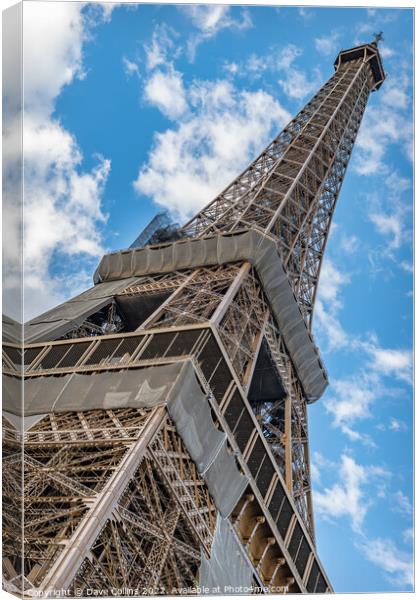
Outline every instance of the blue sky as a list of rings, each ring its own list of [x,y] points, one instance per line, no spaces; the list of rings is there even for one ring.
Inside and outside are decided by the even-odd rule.
[[[210,200],[254,158],[332,73],[337,51],[372,39],[373,34],[383,30],[385,40],[381,46],[387,80],[379,92],[372,94],[341,193],[323,267],[313,328],[329,373],[330,385],[322,400],[310,407],[310,438],[318,552],[336,591],[399,591],[412,589],[412,391],[411,387],[412,301],[412,11],[393,9],[302,8],[135,5],[25,4],[25,94],[26,246],[25,261],[27,317],[34,316],[91,285],[92,273],[102,253],[129,246],[153,215],[164,206],[182,221]]]

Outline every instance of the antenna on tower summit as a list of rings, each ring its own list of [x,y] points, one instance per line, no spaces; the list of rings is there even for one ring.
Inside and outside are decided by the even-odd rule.
[[[380,41],[384,41],[383,34],[383,33],[381,30],[380,32],[374,35],[374,39],[373,42],[376,46]]]

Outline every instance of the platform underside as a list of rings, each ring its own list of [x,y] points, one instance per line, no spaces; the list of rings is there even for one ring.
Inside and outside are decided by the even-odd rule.
[[[139,344],[146,345],[141,359],[119,363],[115,351],[111,359],[83,366],[79,360],[87,340],[66,340],[75,363],[55,369],[53,363],[26,370],[27,398],[25,416],[21,414],[13,371],[8,372],[4,397],[5,419],[4,489],[6,493],[4,531],[5,540],[4,561],[6,588],[16,593],[23,586],[27,595],[79,588],[85,596],[92,589],[118,589],[121,595],[133,595],[132,589],[148,594],[196,593],[196,586],[237,588],[282,592],[328,591],[329,585],[312,543],[248,401],[244,397],[211,329],[193,329],[172,333],[172,345],[166,332],[125,337],[125,348],[130,339],[133,357]],[[24,486],[24,558],[18,525],[21,515],[15,504]],[[227,542],[238,549],[230,562],[220,556]],[[19,472],[23,440],[25,457],[24,481]],[[101,341],[119,345],[124,337],[114,336]],[[31,349],[34,356],[37,350],[45,352],[45,344]],[[50,352],[60,345],[51,342]],[[175,356],[166,351],[172,346]]]

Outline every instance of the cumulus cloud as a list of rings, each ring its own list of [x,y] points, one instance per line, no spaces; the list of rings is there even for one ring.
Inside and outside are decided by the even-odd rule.
[[[330,307],[335,309],[341,307],[341,302],[339,299],[342,287],[350,282],[350,278],[348,274],[339,270],[329,258],[324,259],[319,282],[318,295],[321,299],[329,303]]]
[[[315,92],[321,83],[321,76],[319,71],[315,69],[315,74],[313,78],[308,78],[307,74],[304,72],[295,68],[289,68],[286,72],[284,78],[280,79],[279,83],[285,93],[292,98],[300,100],[311,93]]]
[[[412,384],[412,352],[404,349],[393,349],[380,347],[374,343],[368,342],[361,345],[370,357],[369,367],[375,372],[381,375],[397,378],[409,384]]]
[[[136,75],[139,76],[139,68],[137,63],[133,61],[131,61],[126,57],[124,56],[122,60],[123,62],[123,66],[125,74],[129,77],[132,75]]]
[[[286,71],[291,68],[295,60],[303,54],[302,49],[293,44],[288,44],[282,47],[275,46],[271,47],[269,53],[265,55],[258,55],[253,53],[244,61],[236,66],[234,70],[235,74],[255,78],[261,77],[266,71],[273,72],[277,72]]]
[[[249,13],[246,9],[242,9],[238,18],[232,17],[232,8],[226,5],[191,4],[180,6],[179,10],[189,17],[198,31],[187,40],[187,50],[190,61],[194,60],[197,49],[199,45],[215,36],[221,29],[239,30],[245,30],[253,26],[252,20]]]
[[[361,441],[370,445],[374,445],[369,437],[358,432],[353,429],[355,423],[371,417],[371,405],[377,399],[381,392],[381,388],[379,378],[374,374],[365,374],[358,373],[357,375],[341,379],[336,379],[332,380],[330,389],[324,401],[324,404],[327,411],[333,418],[333,426],[340,428],[342,432],[354,441]]]
[[[29,312],[33,312],[35,301],[38,310],[43,303],[50,303],[49,293],[58,287],[54,282],[54,277],[50,272],[50,264],[57,252],[62,258],[60,271],[66,258],[72,261],[83,256],[86,261],[90,258],[95,259],[103,253],[99,226],[107,219],[101,208],[101,197],[110,169],[110,162],[101,156],[97,156],[97,165],[89,172],[80,172],[81,153],[74,138],[57,123],[52,120],[43,123],[33,122],[27,115],[25,121],[24,143],[25,147],[25,238],[24,243],[25,265],[25,287]],[[69,269],[71,265],[67,264],[65,269]]]
[[[381,253],[383,257],[397,262],[396,255],[396,251],[403,245],[411,240],[411,226],[412,204],[409,191],[412,184],[409,179],[401,176],[398,172],[392,171],[383,180],[383,184],[384,190],[383,194],[376,194],[369,197],[368,207],[370,205],[368,218],[374,225],[377,232],[386,238],[386,244],[385,248],[381,248]],[[404,268],[405,264],[400,266]]]
[[[322,453],[316,450],[311,454],[311,461],[310,465],[311,471],[311,481],[317,485],[318,488],[321,484],[321,474],[324,469],[330,471],[336,471],[337,465],[332,461],[325,457]]]
[[[391,378],[411,384],[412,378],[412,355],[409,350],[398,348],[386,348],[381,345],[376,335],[362,336],[352,334],[345,330],[340,321],[340,311],[343,306],[342,289],[350,280],[349,274],[342,271],[327,257],[324,261],[319,284],[314,323],[316,333],[327,352],[341,350],[366,357],[362,368],[358,369],[353,376],[332,379],[324,400],[324,406],[333,419],[332,424],[352,441],[357,441],[374,448],[375,443],[370,435],[360,432],[355,428],[357,424],[372,417],[371,408],[374,403],[390,391],[389,384],[385,378]],[[396,430],[398,422],[396,421],[391,429]]]
[[[399,490],[394,494],[394,498],[396,502],[395,509],[399,512],[408,516],[412,516],[413,509],[412,505],[408,497],[400,490]]]
[[[192,83],[184,93],[189,108],[174,127],[155,135],[154,144],[147,161],[141,168],[134,186],[137,192],[149,196],[153,201],[185,218],[208,202],[230,182],[268,142],[273,129],[277,131],[288,121],[290,115],[272,96],[261,90],[254,92],[240,91],[230,82],[221,80],[216,82],[197,81]]]
[[[395,55],[395,51],[391,48],[385,44],[382,43],[380,47],[380,51],[382,59],[386,59],[390,58]]]
[[[388,147],[392,144],[407,144],[411,140],[412,132],[410,123],[397,111],[389,107],[383,106],[378,109],[378,107],[368,107],[356,143],[357,152],[355,154],[355,158],[354,165],[357,173],[364,175],[372,175],[376,173],[386,174],[386,169],[383,160]]]
[[[407,430],[407,425],[405,422],[392,417],[389,424],[389,429],[396,432],[403,431]]]
[[[392,540],[385,538],[378,538],[370,540],[366,539],[358,543],[358,547],[369,561],[383,569],[389,576],[389,581],[395,586],[405,585],[412,589],[414,582],[414,572],[413,559],[412,555],[398,549]]]
[[[288,44],[272,57],[273,63],[277,69],[281,70],[285,70],[289,69],[292,65],[296,58],[302,55],[302,49],[293,44]]]
[[[319,37],[315,38],[315,47],[318,52],[326,56],[330,56],[337,52],[338,47],[339,33],[335,31],[324,37]]]
[[[328,314],[323,316],[323,306],[321,302],[321,310],[318,316],[322,333],[329,335],[329,348],[344,348],[352,352],[362,353],[366,358],[364,367],[356,372],[353,376],[333,379],[324,401],[325,408],[333,418],[333,426],[338,428],[353,441],[361,441],[369,445],[375,445],[370,437],[355,430],[353,425],[371,417],[371,408],[374,402],[391,391],[385,378],[390,378],[402,381],[410,385],[412,381],[412,354],[409,350],[403,349],[383,348],[379,343],[377,337],[372,334],[367,341],[350,335],[343,330],[338,319]],[[405,424],[394,418],[390,422],[389,429],[396,431],[406,428]]]
[[[179,55],[181,51],[180,47],[176,46],[175,40],[178,36],[177,32],[164,23],[161,23],[156,26],[152,34],[152,38],[150,42],[144,45],[144,48],[146,56],[146,67],[151,70],[160,65],[165,65],[166,63],[171,61]]]
[[[346,347],[348,345],[349,339],[348,335],[342,326],[339,319],[329,307],[325,303],[322,299],[318,298],[316,304],[316,328],[326,340],[327,347],[327,351],[337,350],[337,349]]]
[[[355,429],[356,424],[372,417],[372,406],[380,398],[393,392],[385,378],[400,380],[410,385],[412,381],[412,353],[408,350],[387,349],[380,346],[374,335],[367,341],[351,336],[343,330],[338,320],[330,315],[323,316],[323,307],[321,302],[320,321],[323,332],[329,335],[330,348],[344,348],[351,352],[363,353],[366,358],[364,367],[358,370],[351,376],[332,379],[323,402],[327,411],[333,418],[332,425],[337,428],[352,441],[359,441],[369,446],[375,447],[374,442],[369,435],[360,432]],[[381,424],[377,425],[377,429],[383,430],[402,431],[408,427],[405,423],[395,418],[391,418],[389,425]]]
[[[369,104],[366,110],[355,145],[354,167],[357,173],[363,175],[383,174],[385,176],[389,174],[385,159],[388,148],[392,146],[398,146],[404,155],[410,159],[412,158],[413,133],[412,117],[409,99],[410,76],[404,70],[400,69],[397,73],[391,71],[386,80],[387,92],[381,94],[376,105]]]
[[[47,5],[41,2],[35,2],[24,6],[23,19],[25,32],[24,41],[24,86],[25,108],[42,115],[50,115],[53,109],[55,99],[59,94],[64,85],[68,85],[76,77],[83,77],[84,73],[82,61],[82,46],[86,36],[83,17],[80,6],[75,3],[66,4]]]
[[[148,80],[145,87],[144,94],[147,101],[160,109],[163,114],[171,119],[178,119],[187,109],[187,102],[181,73],[173,69],[169,69],[166,73],[160,70],[155,71]]]
[[[395,83],[392,87],[388,87],[385,95],[383,101],[384,104],[398,109],[406,109],[409,103],[407,91],[406,89],[402,88]]]
[[[225,70],[232,76],[244,77],[257,80],[263,77],[265,73],[280,74],[281,76],[278,82],[284,93],[293,99],[300,100],[309,94],[315,92],[321,83],[322,78],[319,70],[315,69],[309,74],[296,66],[295,63],[296,59],[302,55],[302,49],[293,44],[288,44],[282,48],[275,46],[271,47],[269,53],[264,55],[251,54],[247,59],[241,62],[233,63],[226,63],[224,66]]]
[[[406,529],[405,529],[402,534],[402,536],[404,543],[412,545],[414,540],[414,531],[413,527],[411,527]]]
[[[307,8],[301,7],[298,8],[298,13],[301,18],[306,22],[310,20],[314,17],[314,13]]]
[[[340,518],[346,518],[350,520],[351,527],[355,532],[360,533],[368,510],[372,503],[367,494],[367,486],[373,479],[388,475],[382,468],[374,466],[364,466],[357,463],[349,454],[342,454],[338,471],[338,481],[331,486],[321,490],[314,490],[313,496],[316,514],[327,520],[333,521]]]
[[[313,497],[316,514],[322,519],[332,522],[342,519],[349,519],[352,530],[356,533],[355,546],[368,560],[377,565],[392,577],[391,581],[395,586],[402,585],[412,586],[413,575],[412,556],[396,547],[392,540],[379,538],[369,539],[365,532],[364,524],[369,510],[375,502],[375,496],[371,487],[377,488],[377,498],[385,497],[386,482],[391,474],[380,466],[359,464],[354,458],[347,453],[341,454],[339,466],[332,464],[319,453],[315,453],[314,459],[317,467],[318,477],[318,489],[314,490]],[[333,472],[337,473],[337,481],[328,487],[320,488],[319,471],[324,470],[329,473]],[[403,508],[408,510],[411,506],[404,494],[398,492],[393,497]],[[404,543],[412,543],[412,529],[408,529],[403,532]]]
[[[25,114],[23,135],[25,192],[25,214],[24,265],[26,304],[25,319],[45,310],[75,292],[72,282],[79,288],[83,271],[90,259],[96,259],[102,252],[100,229],[106,217],[102,211],[100,200],[110,169],[110,161],[100,156],[96,156],[96,164],[91,171],[85,172],[81,169],[82,155],[76,140],[53,115],[56,100],[62,89],[76,78],[84,78],[82,47],[89,33],[91,14],[82,12],[83,6],[77,3],[34,3],[24,4],[23,15],[25,32],[24,43],[24,108]],[[4,201],[4,212],[13,215],[12,220],[15,229],[7,234],[17,239],[21,223],[16,217],[16,205],[19,191],[13,181],[13,173],[19,159],[14,153],[20,148],[8,144],[5,160],[7,176]],[[4,261],[7,298],[19,296],[19,278],[14,271],[16,265],[6,243]],[[96,17],[109,18],[109,12],[96,7]],[[8,127],[13,129],[15,115],[9,114]],[[53,261],[60,262],[60,275],[53,268]],[[6,142],[13,137],[13,131],[7,130]],[[5,311],[14,316],[12,306],[5,306]],[[63,286],[63,273],[66,273],[66,285]]]
[[[349,342],[349,338],[342,326],[338,317],[338,312],[342,305],[341,295],[342,287],[350,282],[350,276],[346,273],[340,271],[329,258],[325,258],[322,266],[318,288],[314,323],[317,331],[326,342],[327,347],[327,351],[335,350],[347,346]]]
[[[360,245],[360,241],[358,237],[354,235],[348,235],[343,232],[342,231],[340,239],[340,246],[343,251],[347,254],[353,254],[358,250]]]
[[[379,233],[386,235],[390,234],[392,237],[390,244],[390,248],[393,249],[399,248],[401,241],[401,237],[403,225],[402,220],[400,215],[389,215],[373,213],[369,215],[369,218],[375,226]]]

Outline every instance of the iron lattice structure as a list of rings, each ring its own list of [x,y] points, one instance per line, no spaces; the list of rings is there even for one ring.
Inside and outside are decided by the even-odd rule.
[[[316,553],[311,492],[307,405],[319,397],[328,381],[310,332],[320,268],[336,202],[370,92],[379,87],[385,78],[377,46],[374,42],[339,53],[335,74],[249,167],[212,202],[175,233],[175,241],[105,256],[98,268],[95,288],[25,325],[25,344],[11,334],[3,348],[5,398],[3,484],[4,583],[7,590],[31,596],[63,590],[87,596],[94,590],[119,595],[191,593],[209,578],[225,584],[230,578],[220,570],[220,531],[238,549],[228,567],[259,592],[324,592],[333,591]],[[25,408],[22,415],[19,378],[25,376]],[[176,374],[167,389],[159,383],[169,369]]]

